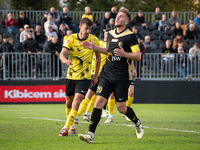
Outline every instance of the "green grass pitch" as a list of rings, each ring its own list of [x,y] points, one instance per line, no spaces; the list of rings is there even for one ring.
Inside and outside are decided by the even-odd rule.
[[[87,133],[89,124],[82,119],[83,115],[80,118],[81,124],[76,125],[77,130],[77,134],[64,137],[60,137],[58,136],[60,129],[64,126],[65,120],[65,104],[36,104],[30,105],[26,105],[0,105],[0,149],[5,150],[30,150],[28,149],[38,150],[42,149],[49,150],[90,150],[133,150],[189,150],[196,150],[200,149],[200,105],[170,104],[133,104],[132,107],[135,111],[138,117],[142,120],[145,132],[143,138],[139,140],[136,138],[134,126],[131,122],[127,122],[115,108],[113,123],[107,124],[103,123],[107,118],[102,118],[98,126],[95,135],[93,144],[86,143],[77,138],[79,133]]]

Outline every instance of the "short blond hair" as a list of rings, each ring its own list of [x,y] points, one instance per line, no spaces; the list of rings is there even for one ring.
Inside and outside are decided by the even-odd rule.
[[[122,12],[126,14],[130,22],[131,18],[131,17],[128,9],[122,6],[119,10],[118,12]]]

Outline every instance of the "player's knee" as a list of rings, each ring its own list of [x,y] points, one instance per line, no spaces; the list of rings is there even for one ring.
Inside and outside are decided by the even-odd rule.
[[[134,92],[135,91],[131,90],[129,91],[128,92],[128,96],[133,97],[134,96]]]
[[[127,113],[126,112],[126,111],[125,107],[117,107],[118,111],[123,114]]]

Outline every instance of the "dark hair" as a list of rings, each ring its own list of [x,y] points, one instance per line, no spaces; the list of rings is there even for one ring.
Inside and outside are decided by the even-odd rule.
[[[199,47],[199,45],[196,41],[193,46],[195,46]]]
[[[93,22],[88,18],[82,18],[80,22],[80,25],[85,24],[87,26],[92,26],[93,24]]]

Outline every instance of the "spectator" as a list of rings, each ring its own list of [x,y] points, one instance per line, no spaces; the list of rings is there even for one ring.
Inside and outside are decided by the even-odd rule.
[[[33,39],[33,32],[30,30],[29,29],[27,36],[28,38],[25,42],[24,40],[24,44],[22,46],[22,51],[26,53],[27,51],[28,55],[28,60],[26,56],[25,58],[25,61],[27,61],[22,63],[25,64],[23,65],[28,64],[25,62],[30,61],[28,63],[29,66],[27,66],[28,74],[29,77],[32,77],[33,76],[32,71],[34,71],[36,69],[36,71],[37,75],[38,74],[39,60],[38,58],[41,54],[41,48],[40,48],[38,43],[37,41]],[[35,53],[36,51],[38,56],[36,58],[36,55],[32,55],[32,53]],[[35,66],[34,63],[36,63],[36,66],[36,68],[34,68],[32,67]],[[35,61],[36,59],[36,62]]]
[[[186,80],[190,81],[191,79],[191,74],[190,76],[191,72],[190,68],[187,67],[187,55],[184,55],[184,52],[182,47],[178,47],[178,54],[179,54],[175,60],[177,61],[179,69],[178,67],[177,71],[181,74],[182,77],[186,78]]]
[[[2,36],[0,33],[0,45],[3,43]]]
[[[90,7],[86,6],[88,7],[85,7],[85,14],[82,15],[82,18],[88,18],[94,23],[92,29],[91,34],[95,35],[96,31],[98,30],[98,28],[95,22],[95,18],[94,17],[91,13]]]
[[[14,51],[12,46],[8,41],[8,36],[7,34],[3,34],[3,42],[0,46],[0,53],[8,52],[12,52]],[[6,57],[1,56],[0,62],[3,62],[3,59],[5,59],[5,66],[2,65],[4,64],[0,65],[4,68],[7,68],[8,70],[8,75],[10,78],[12,69],[11,63],[12,61],[12,56],[11,54],[7,54],[7,55],[4,56]],[[1,72],[2,76],[3,74],[3,69]]]
[[[30,29],[29,30],[29,25],[25,24],[27,25],[24,25],[24,29],[20,34],[20,40],[21,44],[23,41],[23,37],[28,34],[28,33]],[[32,30],[32,36],[34,40],[35,38],[35,36],[33,31]]]
[[[181,22],[181,21],[177,16],[177,15],[176,11],[173,11],[171,16],[172,17],[168,19],[170,20],[168,20],[170,24],[170,28],[171,26],[170,30],[174,30],[176,22]]]
[[[28,18],[26,18],[24,12],[22,11],[20,11],[19,15],[19,19],[17,21],[17,25],[20,31],[22,32],[23,30],[24,25],[27,24],[30,26],[30,22]]]
[[[47,44],[46,51],[50,53],[51,53],[51,73],[52,77],[57,77],[59,76],[60,78],[61,74],[61,65],[59,59],[59,53],[61,52],[62,46],[60,43],[58,43],[56,38],[54,36]],[[58,68],[58,64],[59,66],[59,71]]]
[[[8,18],[4,20],[4,22],[9,33],[11,33],[12,29],[16,29],[17,27],[16,28],[17,23],[16,25],[16,19],[13,19],[13,17],[11,13],[8,13],[7,17]]]
[[[24,35],[23,38],[23,42],[21,43],[20,44],[20,50],[22,50],[22,48],[24,44],[24,43],[28,38],[27,35]]]
[[[72,30],[68,30],[67,29],[66,34],[63,38],[63,43],[66,41],[69,36],[73,33]]]
[[[165,46],[162,50],[163,56],[162,54],[163,59],[165,62],[165,67],[168,63],[169,59],[171,59],[171,56],[168,54],[174,53],[174,49],[173,49],[171,44],[171,40],[166,40],[166,42]]]
[[[181,33],[177,33],[176,38],[174,39],[172,48],[175,49],[176,49],[176,48],[178,44],[178,42],[183,42],[183,47],[187,46],[186,45],[186,44],[183,38]]]
[[[44,12],[44,15],[42,19],[41,20],[41,27],[44,28],[44,24],[47,20],[48,12],[46,12],[48,11]]]
[[[195,26],[192,24],[190,24],[189,28],[190,29],[186,31],[185,39],[187,40],[185,40],[188,45],[189,43],[189,41],[193,39],[195,39],[199,41],[200,43],[200,41],[197,31],[195,30]]]
[[[112,7],[111,10],[110,14],[110,18],[108,19],[113,18],[115,20],[117,13],[117,8],[116,7]]]
[[[156,29],[158,29],[159,24],[159,20],[163,19],[162,18],[162,14],[160,12],[160,8],[158,7],[156,7],[155,12],[153,15],[153,22]]]
[[[178,33],[182,33],[181,34],[183,37],[183,29],[181,27],[181,23],[180,22],[176,22],[174,30],[172,32],[173,39],[174,39]]]
[[[104,16],[102,25],[103,29],[106,29],[106,25],[108,24],[110,19],[110,15],[109,12],[106,12]]]
[[[198,43],[194,43],[193,47],[189,49],[189,58],[192,63],[196,58],[197,61],[199,57],[200,59],[200,53],[199,44]]]
[[[163,14],[162,16],[162,20],[159,21],[159,25],[158,30],[163,31],[169,30],[170,28],[170,24],[169,23],[166,19],[166,14]]]
[[[184,45],[184,41],[178,41],[178,43],[174,51],[176,53],[178,53],[178,49],[177,51],[178,47],[182,47],[185,54],[186,53],[187,53],[185,48]]]
[[[45,32],[49,32],[49,26],[53,26],[51,27],[56,31],[58,31],[58,26],[53,22],[52,17],[53,16],[49,15],[47,16],[47,20],[44,24],[44,26]]]
[[[151,53],[151,51],[153,51],[158,47],[150,40],[150,36],[148,35],[146,35],[144,40],[143,45],[145,46],[147,53]]]
[[[136,35],[139,39],[139,41],[143,42],[142,37],[142,36],[138,31],[137,27],[135,26],[132,27],[132,32],[136,34]],[[142,43],[142,45],[143,45],[143,44]]]
[[[200,31],[200,27],[194,22],[194,18],[190,18],[189,21],[190,22],[186,24],[186,31],[189,30],[189,25],[192,24],[195,26],[195,30],[199,33]]]
[[[147,25],[145,22],[145,19],[144,19],[142,10],[139,10],[137,15],[134,17],[133,21],[131,21],[131,24],[134,25],[140,25],[144,27],[148,26]]]
[[[63,44],[63,38],[66,34],[66,32],[65,27],[62,23],[59,28],[58,35],[58,42],[61,44]]]
[[[54,27],[50,26],[48,28],[49,31],[45,33],[46,37],[49,38],[47,37],[52,36],[58,39],[57,33],[54,31],[53,32],[53,28]]]
[[[72,16],[69,14],[68,9],[69,8],[65,7],[64,6],[63,11],[60,17],[61,17],[61,23],[68,29],[72,28],[70,29],[72,29],[74,33],[77,33],[77,29],[76,25],[72,23]]]
[[[11,37],[9,38],[8,39],[8,43],[10,43],[11,44],[13,48],[13,52],[19,52],[19,48],[14,42],[13,38]]]
[[[198,11],[197,16],[194,20],[195,23],[199,26],[200,26],[200,11],[199,13]]]
[[[115,27],[114,23],[114,19],[112,18],[108,21],[110,22],[106,25],[106,29],[111,29],[112,31]]]
[[[57,13],[54,7],[51,7],[50,10],[49,15],[53,16],[52,17],[53,22],[59,27],[60,23],[60,17],[59,13]]]
[[[45,36],[44,32],[41,31],[41,26],[40,25],[36,25],[34,35],[35,33],[35,39],[36,39],[38,43],[44,43],[45,41]]]

